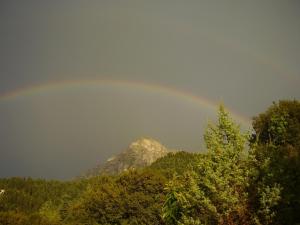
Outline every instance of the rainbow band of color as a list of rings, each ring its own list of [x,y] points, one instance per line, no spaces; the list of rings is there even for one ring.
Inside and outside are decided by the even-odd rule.
[[[124,87],[137,88],[146,91],[157,92],[163,94],[168,94],[177,98],[181,98],[192,102],[205,108],[215,111],[220,103],[218,103],[203,97],[197,96],[188,92],[179,90],[171,87],[157,84],[134,81],[114,80],[66,80],[64,81],[54,81],[43,84],[36,85],[23,87],[12,91],[7,92],[1,95],[0,96],[0,101],[8,101],[18,97],[23,96],[33,95],[37,93],[49,91],[55,89],[62,89],[68,87],[73,87],[92,86],[96,85],[117,86]],[[250,119],[245,117],[231,109],[228,110],[232,116],[244,125],[249,127],[251,123]]]

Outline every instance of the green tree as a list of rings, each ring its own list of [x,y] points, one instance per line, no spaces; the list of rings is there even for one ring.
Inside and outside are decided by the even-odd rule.
[[[90,185],[88,189],[83,195],[80,201],[73,206],[73,219],[83,223],[94,224],[129,224],[133,225],[146,224],[163,224],[162,218],[160,216],[160,210],[164,201],[164,185],[167,179],[156,171],[147,170],[139,171],[133,170],[114,177],[109,177],[103,176],[97,179]]]
[[[59,222],[61,218],[60,217],[59,213],[58,206],[56,206],[51,200],[46,202],[45,202],[39,210],[39,214],[43,217],[47,218],[48,220],[54,222],[52,223],[56,223]]]
[[[300,132],[300,103],[296,100],[292,101],[279,101],[268,108],[265,112],[254,118],[253,125],[255,132],[252,139],[253,146],[252,151],[254,166],[258,172],[257,176],[253,181],[253,187],[260,187],[254,195],[253,194],[257,207],[261,207],[269,203],[269,207],[265,207],[266,210],[261,210],[261,215],[267,215],[267,218],[274,217],[273,223],[278,224],[295,224],[300,223],[300,217],[299,213],[300,209]],[[279,204],[271,204],[271,202],[262,204],[264,197],[268,192]],[[275,197],[275,193],[280,196]]]
[[[179,151],[177,152],[173,152],[169,153],[165,156],[160,158],[153,163],[151,164],[149,168],[152,169],[157,170],[164,175],[169,179],[171,179],[172,178],[174,173],[181,175],[188,170],[192,170],[197,167],[198,160],[206,156],[204,154],[187,152],[183,151]]]
[[[248,177],[249,172],[245,164],[245,146],[248,134],[241,134],[239,126],[234,123],[229,117],[223,106],[220,106],[218,114],[218,123],[209,125],[204,137],[208,151],[206,158],[198,161],[198,165],[195,171],[186,173],[182,176],[176,177],[171,181],[167,187],[168,194],[163,210],[163,216],[166,221],[172,224],[249,224],[251,220],[248,210],[248,203],[246,190],[248,186]]]

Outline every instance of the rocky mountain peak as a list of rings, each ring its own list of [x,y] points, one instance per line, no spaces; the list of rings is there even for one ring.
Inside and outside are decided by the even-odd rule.
[[[132,151],[137,153],[148,154],[146,153],[158,154],[162,153],[168,150],[160,143],[157,141],[153,139],[147,138],[142,138],[130,144],[127,150],[128,151]]]
[[[93,174],[97,173],[98,174],[104,173],[113,174],[119,173],[127,170],[132,169],[140,168],[148,166],[158,159],[168,154],[167,148],[157,141],[153,139],[149,138],[140,138],[129,145],[127,149],[120,153],[108,159],[103,165],[98,167],[99,168],[93,170]]]

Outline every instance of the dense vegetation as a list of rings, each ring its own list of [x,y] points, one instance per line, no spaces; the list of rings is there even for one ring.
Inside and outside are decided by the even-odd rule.
[[[6,191],[0,195],[0,225],[25,225],[29,224],[52,225],[70,224],[74,225],[121,224],[203,224],[211,225],[224,224],[246,225],[251,224],[286,224],[291,225],[300,223],[300,119],[300,103],[296,101],[281,101],[272,105],[263,113],[253,119],[254,134],[240,132],[239,126],[234,123],[221,105],[219,112],[219,118],[216,124],[209,124],[204,137],[208,152],[200,154],[183,152],[171,153],[159,159],[148,168],[127,171],[117,175],[111,176],[105,175],[65,182],[41,180],[35,180],[28,178],[18,178],[0,179],[0,188]]]

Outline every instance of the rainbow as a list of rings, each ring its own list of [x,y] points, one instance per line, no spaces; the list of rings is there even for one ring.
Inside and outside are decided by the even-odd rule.
[[[29,96],[34,95],[38,93],[62,89],[69,87],[85,87],[102,86],[125,87],[139,89],[152,92],[159,93],[163,95],[169,95],[183,100],[192,102],[192,103],[211,110],[216,111],[219,103],[203,97],[197,96],[189,92],[176,89],[172,87],[158,84],[141,82],[139,81],[117,80],[102,79],[100,80],[70,80],[52,81],[45,83],[35,85],[27,86],[10,91],[0,94],[0,101],[10,101],[19,97],[24,96]],[[245,126],[249,127],[251,123],[250,119],[238,113],[231,109],[227,108],[233,117]]]

